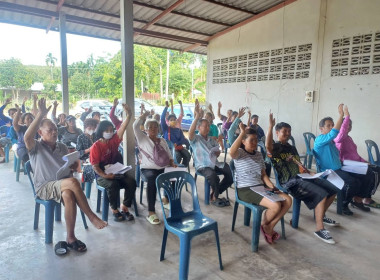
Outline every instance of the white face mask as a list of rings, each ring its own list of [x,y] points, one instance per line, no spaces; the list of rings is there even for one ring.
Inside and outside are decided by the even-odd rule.
[[[90,135],[92,135],[94,132],[94,130],[88,129],[86,129],[86,132]]]
[[[113,137],[114,133],[103,132],[103,138],[107,140],[111,139]]]

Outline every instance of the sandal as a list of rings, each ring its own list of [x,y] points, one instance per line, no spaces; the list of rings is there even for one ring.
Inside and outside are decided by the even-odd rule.
[[[117,212],[115,213],[113,213],[114,219],[114,221],[119,222],[124,221],[125,219],[125,217],[121,214],[123,213]]]
[[[79,240],[77,240],[71,243],[67,243],[67,245],[69,248],[74,250],[78,252],[85,252],[87,249],[86,244]]]
[[[364,203],[363,204],[368,207],[375,208],[380,208],[380,203],[375,202],[377,201],[372,200],[371,203],[368,204]]]
[[[129,211],[127,212],[122,211],[121,214],[127,221],[131,221],[134,220],[134,217]]]
[[[211,202],[214,206],[219,207],[225,207],[226,205],[224,201],[222,199],[218,198],[217,199]]]
[[[156,214],[153,214],[145,218],[153,225],[157,225],[161,223],[161,222],[157,216]]]
[[[224,198],[222,198],[222,199],[225,204],[225,206],[230,206],[230,203],[228,199]]]
[[[271,245],[273,244],[272,236],[269,234],[265,233],[263,226],[260,226],[260,229],[264,236],[266,242]]]
[[[59,256],[61,256],[67,254],[68,250],[68,245],[66,241],[59,241],[55,246],[55,254]]]
[[[280,239],[281,236],[278,232],[274,231],[273,230],[272,239],[274,241],[275,241],[279,239]]]

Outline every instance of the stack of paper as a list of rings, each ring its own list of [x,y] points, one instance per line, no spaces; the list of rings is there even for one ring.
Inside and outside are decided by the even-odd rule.
[[[108,174],[123,174],[132,169],[132,167],[130,166],[126,166],[118,162],[114,164],[112,164],[105,166],[105,173]]]
[[[71,171],[70,166],[71,166],[78,160],[80,155],[78,151],[74,151],[76,152],[70,153],[62,157],[63,160],[67,162],[57,171],[56,175],[56,179],[59,180],[65,178],[67,178],[71,176]]]
[[[273,202],[282,201],[286,200],[285,199],[277,194],[273,192],[269,189],[262,185],[258,186],[252,187],[250,189],[255,192],[265,197]]]
[[[368,167],[368,163],[355,161],[349,160],[344,160],[343,163],[343,165],[341,169],[344,171],[352,173],[361,174],[365,175],[367,173]]]
[[[317,173],[313,175],[306,173],[302,173],[297,175],[303,179],[314,179],[327,176],[327,180],[341,190],[342,189],[344,185],[344,181],[332,170],[330,169],[328,169],[323,172]]]

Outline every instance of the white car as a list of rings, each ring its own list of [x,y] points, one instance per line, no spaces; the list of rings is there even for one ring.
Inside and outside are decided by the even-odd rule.
[[[106,100],[81,100],[83,101],[78,101],[75,108],[74,109],[74,114],[79,117],[82,113],[86,111],[91,107],[93,112],[98,112],[102,115],[105,114],[109,114],[110,111],[113,105],[113,104]]]
[[[134,102],[135,112],[135,116],[136,118],[140,117],[141,111],[141,105],[144,104],[145,109],[149,111],[152,109],[154,109],[154,106],[150,103],[144,100],[139,98],[135,98]],[[121,116],[122,110],[122,99],[119,99],[119,102],[116,108],[115,113],[116,116]]]

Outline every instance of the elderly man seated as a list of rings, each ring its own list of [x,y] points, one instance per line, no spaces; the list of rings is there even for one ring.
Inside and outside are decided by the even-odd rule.
[[[212,189],[211,196],[212,204],[218,207],[223,207],[229,205],[228,201],[219,198],[219,194],[223,193],[233,182],[231,171],[229,165],[226,163],[220,163],[216,160],[220,153],[219,149],[219,145],[215,139],[208,136],[210,128],[210,122],[207,120],[200,117],[203,113],[200,110],[198,101],[195,105],[195,113],[194,120],[189,131],[189,136],[190,144],[193,150],[194,154],[195,167],[198,173],[202,174],[208,182]],[[217,174],[225,176],[221,182]],[[194,134],[197,127],[200,135]]]
[[[61,157],[68,153],[67,147],[62,143],[57,142],[58,133],[56,124],[50,120],[45,118],[51,107],[46,108],[46,100],[43,98],[38,101],[39,111],[36,117],[25,133],[24,138],[25,144],[28,151],[32,168],[34,172],[33,179],[37,197],[44,200],[48,200],[52,199],[58,202],[62,199],[65,207],[65,216],[67,235],[67,241],[68,247],[81,252],[86,251],[86,245],[76,238],[74,231],[76,218],[76,206],[78,205],[82,211],[86,214],[91,222],[96,228],[101,229],[105,227],[107,223],[98,218],[90,208],[81,188],[78,180],[72,177],[59,180],[56,179],[56,173],[65,162]],[[42,138],[38,141],[34,139],[37,131]],[[73,165],[70,168],[74,170],[78,167]]]

